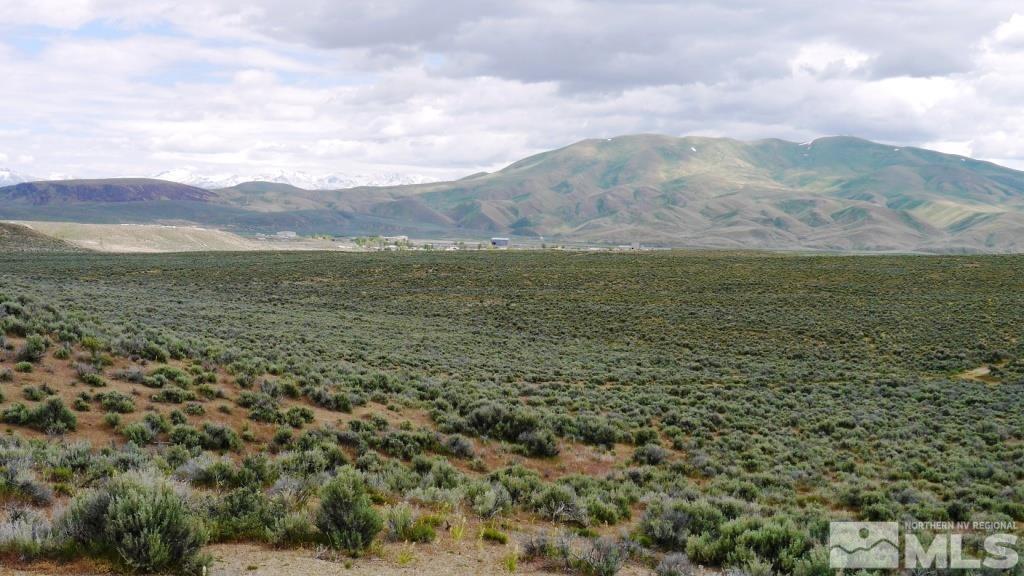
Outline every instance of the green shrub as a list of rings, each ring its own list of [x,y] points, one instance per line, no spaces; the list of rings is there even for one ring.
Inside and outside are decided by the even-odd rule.
[[[169,435],[169,440],[172,444],[179,445],[189,448],[193,448],[200,447],[203,442],[203,437],[195,427],[185,424],[173,426]]]
[[[527,455],[538,457],[553,457],[559,454],[557,439],[552,431],[548,429],[537,429],[522,433],[517,439],[517,442],[522,445]]]
[[[228,426],[209,423],[205,423],[203,427],[202,444],[205,449],[222,451],[229,450],[235,451],[241,449],[242,442],[237,433]]]
[[[18,372],[25,373],[29,373],[33,371],[33,366],[31,362],[19,362],[14,366],[14,370]]]
[[[103,387],[107,386],[107,382],[97,373],[88,373],[80,375],[80,378],[82,382],[92,387]]]
[[[512,499],[507,489],[499,483],[491,483],[482,481],[470,484],[466,490],[466,496],[474,513],[483,518],[492,518],[498,515],[511,511],[512,505]]]
[[[187,388],[193,385],[193,379],[184,371],[178,368],[171,366],[160,366],[152,371],[142,382],[147,386],[153,388],[162,388],[168,384],[175,384],[182,388]]]
[[[253,421],[268,423],[282,423],[283,417],[278,408],[278,401],[273,397],[264,393],[256,393],[245,391],[240,394],[237,402],[241,407],[249,409],[249,416]]]
[[[677,553],[671,553],[662,558],[658,564],[655,571],[657,576],[696,576],[697,570],[688,559],[685,554]]]
[[[55,531],[45,514],[28,508],[7,505],[0,512],[0,557],[10,556],[29,561],[48,556],[63,548],[64,540],[59,531]]]
[[[14,403],[4,409],[2,413],[0,413],[0,418],[4,423],[18,425],[26,425],[30,423],[31,414],[28,408],[23,403]]]
[[[225,396],[223,391],[208,384],[203,384],[195,389],[199,395],[208,400],[212,400],[216,398],[222,398]]]
[[[136,422],[122,427],[120,432],[128,441],[140,446],[151,444],[156,437],[155,431],[145,422]]]
[[[170,431],[171,427],[170,423],[166,417],[158,412],[151,411],[146,413],[143,418],[143,422],[147,424],[155,433],[166,433]]]
[[[369,546],[376,535],[381,531],[383,524],[380,516],[371,505],[362,476],[353,468],[346,466],[338,469],[337,475],[326,484],[321,491],[321,501],[316,520],[316,524],[331,546],[354,553],[359,553]]]
[[[282,415],[285,422],[295,428],[301,428],[304,424],[312,422],[314,418],[313,412],[309,408],[296,406],[290,408]]]
[[[167,386],[150,397],[155,402],[179,404],[188,401],[192,401],[196,399],[195,393],[176,386]]]
[[[33,401],[41,401],[47,397],[47,393],[39,388],[32,386],[27,386],[22,389],[23,396],[26,400]]]
[[[298,511],[288,513],[275,519],[270,529],[270,539],[273,544],[280,546],[296,546],[315,542],[320,539],[321,535],[309,516],[305,511]]]
[[[762,560],[769,562],[773,570],[787,574],[792,573],[798,559],[811,549],[812,544],[808,534],[795,526],[789,519],[773,519],[757,523],[741,524],[739,530],[728,530],[723,526],[723,548],[731,549],[728,554],[728,563],[747,565]]]
[[[627,552],[622,543],[614,541],[608,538],[599,538],[590,541],[584,549],[576,555],[569,558],[569,567],[589,576],[613,576],[620,571],[627,557]]]
[[[47,506],[53,503],[53,493],[48,484],[39,478],[26,454],[19,451],[10,451],[8,452],[0,452],[0,498],[6,500],[27,501],[37,506]],[[0,533],[2,533],[2,526],[0,526]]]
[[[99,402],[104,411],[122,414],[134,412],[135,406],[133,398],[130,396],[117,391],[111,391],[98,394],[95,397]]]
[[[37,362],[42,358],[49,344],[48,340],[43,336],[36,334],[28,335],[25,342],[16,355],[16,359],[21,362]]]
[[[63,403],[60,398],[48,398],[46,402],[31,410],[19,402],[6,408],[0,415],[0,419],[5,423],[20,425],[26,425],[41,431],[54,434],[61,434],[67,431],[75,430],[77,423],[77,418]]]
[[[179,410],[175,409],[170,412],[169,417],[172,424],[177,425],[182,425],[187,423],[188,421],[184,413]]]
[[[403,504],[388,509],[386,513],[388,533],[389,538],[396,541],[426,543],[432,542],[436,538],[435,523],[432,517],[425,517],[417,518],[409,507]]]
[[[472,442],[467,438],[459,434],[455,434],[447,438],[444,444],[445,449],[452,455],[459,458],[470,459],[474,457],[474,451]]]
[[[556,522],[573,523],[585,527],[589,521],[585,511],[574,490],[571,486],[559,484],[550,484],[535,495],[531,504],[533,509],[543,517]]]
[[[415,517],[411,508],[404,504],[390,507],[386,510],[386,521],[388,536],[391,540],[401,541],[405,539],[404,535],[408,533],[415,521]]]
[[[644,444],[636,449],[632,458],[633,461],[639,464],[650,465],[656,465],[660,464],[666,460],[668,456],[668,451],[656,444]]]
[[[290,445],[293,439],[294,435],[293,431],[291,429],[284,427],[280,427],[276,430],[271,443],[276,447],[284,447]]]
[[[835,571],[830,567],[829,553],[827,549],[822,546],[818,546],[796,561],[793,571],[793,576],[831,576]]]
[[[214,520],[213,539],[219,541],[243,539],[269,541],[274,538],[270,527],[283,515],[285,511],[280,501],[272,501],[256,487],[241,487],[228,492],[214,509]]]
[[[686,501],[662,498],[653,500],[649,503],[639,526],[640,531],[656,545],[667,550],[681,551],[686,549],[687,539],[691,534],[717,536],[720,526],[726,519],[724,514],[707,500]]]
[[[489,525],[482,527],[480,537],[482,540],[503,545],[508,543],[508,535],[494,527]]]
[[[127,473],[114,479],[103,489],[86,493],[74,499],[61,521],[69,535],[93,553],[114,558],[131,571],[144,572],[176,571],[185,572],[192,571],[200,550],[207,540],[207,535],[200,521],[191,513],[185,500],[167,480],[136,473]]]
[[[9,368],[4,367],[0,369],[0,382],[10,382],[14,380],[14,375],[13,371]],[[31,365],[28,366],[31,368]]]

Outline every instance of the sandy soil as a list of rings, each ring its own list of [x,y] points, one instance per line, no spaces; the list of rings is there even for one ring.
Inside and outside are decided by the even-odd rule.
[[[308,250],[356,250],[354,245],[324,240],[303,239],[287,240],[271,238],[262,240],[244,237],[222,230],[183,225],[129,224],[91,224],[63,222],[18,221],[14,223],[26,226],[36,231],[89,250],[119,253],[149,253],[195,251]]]
[[[376,556],[352,559],[346,557],[332,558],[317,558],[322,555],[311,549],[280,550],[249,544],[224,544],[211,546],[206,549],[216,560],[207,576],[421,576],[445,576],[510,574],[501,560],[513,549],[509,546],[469,543],[442,542],[412,547],[404,544],[386,544]],[[105,576],[113,574],[96,566],[80,565],[40,565],[8,571],[0,566],[0,574],[14,576]],[[519,562],[514,573],[526,576],[563,574],[545,570],[539,565]],[[620,576],[652,576],[653,571],[637,565],[627,565],[619,572]],[[400,557],[406,552],[412,560]]]

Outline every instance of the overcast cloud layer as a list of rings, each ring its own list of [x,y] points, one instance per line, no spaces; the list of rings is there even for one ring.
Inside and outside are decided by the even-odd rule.
[[[802,140],[840,133],[906,145],[918,145],[1024,167],[1024,10],[1019,1],[917,0],[810,1],[588,2],[577,0],[500,1],[182,0],[0,0],[0,166],[35,175],[62,173],[83,176],[146,175],[187,165],[201,172],[263,172],[280,169],[325,173],[406,172],[442,178],[498,168],[524,156],[586,138],[645,132]]]

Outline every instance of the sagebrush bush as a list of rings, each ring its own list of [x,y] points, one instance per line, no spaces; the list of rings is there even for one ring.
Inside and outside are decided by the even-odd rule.
[[[285,510],[280,500],[270,499],[257,487],[247,486],[234,489],[223,496],[214,508],[213,539],[217,541],[246,539],[261,541],[272,541],[274,537],[272,527],[278,519],[284,516]]]
[[[49,519],[43,514],[32,509],[10,506],[0,511],[0,555],[11,555],[30,560],[46,555],[63,547],[65,540],[59,531],[55,531]]]
[[[196,396],[194,392],[172,385],[170,385],[161,389],[158,393],[151,395],[151,400],[155,402],[179,404],[188,401],[196,400]]]
[[[455,434],[447,438],[444,445],[450,454],[459,458],[470,459],[474,457],[474,451],[472,443],[469,439],[459,434]]]
[[[666,550],[682,551],[686,549],[688,538],[692,535],[701,535],[716,536],[721,525],[726,520],[725,516],[717,507],[705,500],[689,501],[661,498],[650,502],[640,523],[640,531],[658,546]]]
[[[556,522],[572,523],[582,526],[588,525],[589,519],[585,510],[572,486],[557,484],[551,484],[544,488],[534,496],[531,505],[534,511],[543,517]]]
[[[242,441],[236,432],[226,425],[213,424],[208,422],[203,425],[202,438],[202,444],[205,449],[221,451],[238,451],[242,446]]]
[[[37,362],[42,358],[46,350],[49,345],[49,341],[43,336],[37,334],[33,334],[28,336],[16,355],[16,359],[21,362]]]
[[[0,497],[4,497],[19,501],[26,501],[38,506],[46,506],[51,504],[53,500],[53,492],[47,483],[41,480],[34,469],[34,458],[28,450],[17,448],[2,448],[0,452]]]
[[[436,528],[439,523],[439,517],[433,516],[417,516],[408,505],[402,504],[388,508],[386,512],[388,538],[394,541],[425,543],[432,542],[436,537]]]
[[[207,539],[207,533],[202,523],[189,508],[186,498],[168,480],[148,474],[132,472],[116,477],[106,487],[75,497],[61,521],[67,534],[95,554],[110,555],[130,570],[140,572],[177,571],[190,571]]]
[[[6,423],[31,426],[36,429],[51,434],[61,434],[75,429],[77,425],[77,417],[65,406],[60,398],[49,398],[42,404],[31,410],[21,403],[16,403],[9,406],[0,414],[0,420]]]
[[[507,489],[499,483],[490,483],[482,481],[470,484],[466,491],[466,496],[474,513],[483,518],[489,519],[512,510],[512,499]]]
[[[657,576],[695,576],[696,570],[685,554],[679,553],[670,553],[663,557],[658,564],[655,571]]]
[[[645,444],[637,448],[633,456],[633,461],[639,464],[652,465],[656,465],[660,464],[666,460],[668,456],[668,451],[656,444]]]
[[[321,504],[315,523],[331,546],[353,553],[359,553],[367,548],[383,527],[383,522],[379,514],[373,508],[362,477],[358,471],[353,468],[346,466],[338,469],[337,475],[326,484],[321,491]]]
[[[270,529],[270,541],[274,544],[280,546],[294,546],[312,543],[320,539],[321,535],[307,512],[302,510],[290,512],[275,519]]]
[[[135,408],[135,404],[132,397],[117,391],[110,391],[104,393],[96,394],[94,398],[98,400],[104,411],[109,412],[113,412],[121,414],[134,412]]]
[[[136,422],[121,427],[119,431],[125,437],[127,441],[131,442],[139,446],[144,446],[148,445],[154,441],[157,434],[149,424],[145,422]]]

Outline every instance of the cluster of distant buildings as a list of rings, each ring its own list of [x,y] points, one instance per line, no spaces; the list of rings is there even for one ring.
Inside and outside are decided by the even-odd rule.
[[[514,247],[510,238],[506,237],[493,237],[487,241],[431,240],[412,240],[406,235],[374,236],[352,238],[346,237],[316,236],[312,238],[344,243],[352,248],[373,251],[426,250],[445,251],[478,250],[494,249],[499,250],[507,250]],[[292,241],[302,239],[295,231],[282,230],[272,234],[256,234],[258,240],[277,240]],[[645,249],[638,241],[627,245],[618,245],[613,248],[591,246],[577,247],[573,249],[628,251]],[[544,244],[542,238],[539,244],[527,241],[515,247],[522,249],[565,249],[565,247],[552,247]]]

